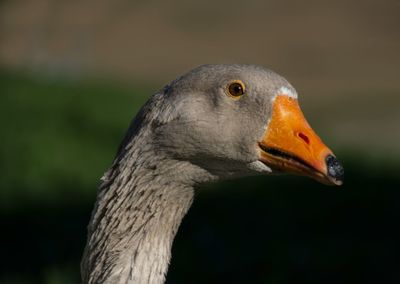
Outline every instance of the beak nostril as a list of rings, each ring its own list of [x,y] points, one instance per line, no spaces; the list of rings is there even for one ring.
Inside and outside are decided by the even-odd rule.
[[[297,134],[299,138],[300,138],[308,145],[310,144],[310,140],[309,140],[308,136],[301,132],[300,132]]]

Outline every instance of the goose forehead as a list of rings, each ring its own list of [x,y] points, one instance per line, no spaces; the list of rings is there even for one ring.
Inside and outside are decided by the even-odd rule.
[[[179,93],[196,92],[208,92],[219,89],[224,87],[232,81],[239,80],[245,84],[246,89],[255,95],[259,95],[263,97],[267,94],[270,95],[266,97],[274,98],[277,94],[286,95],[293,98],[297,98],[297,94],[295,90],[286,79],[269,69],[255,65],[205,65],[194,69],[169,84]]]
[[[270,91],[271,95],[275,93],[279,93],[283,95],[287,95],[297,99],[297,94],[295,90],[285,78],[274,72],[270,70],[266,69],[251,69],[247,72],[245,70],[239,74],[235,74],[229,77],[235,79],[239,79],[251,89],[258,92],[265,93],[265,91]]]
[[[261,83],[266,81],[266,80],[270,81],[275,79],[280,80],[281,78],[278,74],[268,69],[261,66],[253,65],[225,65],[206,65],[200,66],[192,70],[180,77],[177,81],[185,81],[186,84],[190,83],[194,84],[199,83],[207,84],[208,83],[213,84],[233,79],[242,79],[254,84],[255,83]]]

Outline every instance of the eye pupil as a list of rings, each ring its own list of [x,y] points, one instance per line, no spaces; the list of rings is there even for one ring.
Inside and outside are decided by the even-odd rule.
[[[229,92],[231,96],[237,97],[242,96],[244,94],[244,90],[243,85],[237,82],[233,82],[235,83],[230,84],[229,88]]]

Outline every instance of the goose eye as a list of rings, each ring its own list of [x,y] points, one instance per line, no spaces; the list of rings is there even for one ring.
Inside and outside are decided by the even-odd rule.
[[[236,98],[238,98],[244,94],[245,90],[244,84],[243,83],[239,81],[235,81],[235,82],[230,83],[228,87],[228,94],[233,97]]]

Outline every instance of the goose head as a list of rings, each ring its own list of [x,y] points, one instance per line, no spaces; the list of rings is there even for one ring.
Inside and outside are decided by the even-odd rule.
[[[287,80],[270,70],[254,65],[204,65],[193,70],[167,85],[162,92],[162,103],[153,128],[153,142],[159,151],[175,159],[188,161],[221,178],[226,178],[258,174],[290,173],[307,176],[328,185],[342,185],[344,169],[333,153],[321,140],[307,122],[299,106],[297,93]]]

